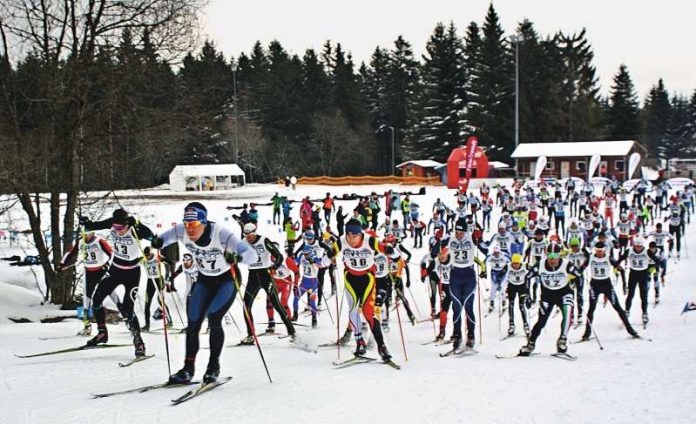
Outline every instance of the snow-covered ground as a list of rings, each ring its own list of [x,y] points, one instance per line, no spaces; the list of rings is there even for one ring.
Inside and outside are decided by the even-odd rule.
[[[144,334],[148,351],[157,357],[124,369],[116,364],[132,357],[132,347],[88,351],[22,360],[13,356],[81,345],[85,338],[39,339],[73,335],[82,325],[75,319],[53,324],[13,324],[5,317],[19,314],[35,321],[56,311],[50,305],[43,306],[34,276],[28,268],[14,268],[0,262],[0,423],[74,423],[96,420],[102,423],[245,422],[254,423],[337,422],[426,423],[430,422],[571,423],[694,423],[692,400],[696,397],[696,368],[694,364],[696,317],[679,315],[685,301],[696,298],[692,282],[693,263],[687,256],[678,263],[671,262],[660,306],[650,305],[650,326],[642,333],[654,341],[629,340],[612,308],[598,306],[594,325],[605,350],[600,351],[595,342],[570,345],[570,352],[579,357],[574,363],[545,356],[498,361],[494,354],[514,354],[524,343],[522,336],[500,342],[507,328],[507,314],[500,321],[495,313],[482,320],[483,334],[478,355],[461,358],[441,358],[437,355],[448,348],[421,345],[435,336],[432,324],[402,325],[409,361],[405,361],[395,317],[386,339],[395,360],[403,366],[400,371],[378,364],[365,364],[335,371],[330,364],[338,358],[336,348],[320,348],[317,355],[289,347],[287,340],[270,337],[259,338],[274,382],[270,385],[255,347],[229,347],[222,353],[222,375],[235,376],[231,383],[190,402],[172,408],[169,401],[187,390],[179,388],[93,400],[89,394],[132,388],[162,382],[168,375],[164,341],[161,331]],[[204,199],[211,219],[228,223],[238,231],[226,207],[253,201],[266,202],[277,191],[297,200],[306,195],[317,199],[327,194],[385,192],[387,186],[325,187],[299,186],[296,192],[273,185],[255,185],[230,194],[228,198]],[[179,221],[187,200],[127,198],[121,202],[159,232]],[[335,340],[336,326],[326,312],[321,313],[317,331],[298,326],[299,335],[311,345]],[[418,279],[417,263],[425,250],[412,248],[412,291],[422,318],[429,308],[426,288]],[[411,198],[420,205],[425,220],[438,196],[450,206],[455,204],[452,190],[427,187],[428,195]],[[537,352],[553,353],[560,326],[560,315],[551,319],[537,343]],[[231,311],[242,332],[233,325],[226,326],[227,344],[234,344],[245,335],[241,305],[238,298]],[[282,242],[284,234],[270,224],[270,207],[260,207],[260,233]],[[172,372],[182,365],[184,350],[184,335],[170,335]],[[131,342],[124,325],[110,327],[110,343]],[[260,295],[253,309],[257,322],[265,322],[265,295]],[[209,351],[201,349],[197,363],[199,377],[205,368]],[[640,329],[639,301],[634,301],[632,320]],[[688,249],[696,251],[692,225],[687,236]],[[349,214],[357,201],[338,201]],[[2,244],[0,254],[7,257],[17,251]],[[580,339],[582,329],[571,330],[570,341]],[[341,358],[349,358],[351,347],[341,349]],[[342,331],[347,319],[345,308],[340,318]],[[334,299],[330,299],[332,318],[336,319]],[[207,335],[201,335],[202,346],[207,346]],[[300,324],[309,324],[309,318],[300,317]],[[402,187],[398,189],[416,191],[419,187]],[[40,268],[33,268],[41,282]],[[183,288],[183,278],[176,283]]]

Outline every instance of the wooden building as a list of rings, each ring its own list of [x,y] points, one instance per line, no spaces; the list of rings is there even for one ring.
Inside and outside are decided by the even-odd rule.
[[[646,158],[647,150],[637,142],[632,140],[618,141],[565,142],[555,143],[520,143],[511,156],[517,162],[517,176],[534,176],[536,163],[539,156],[543,155],[547,157],[547,165],[541,177],[553,177],[561,179],[571,177],[587,178],[587,168],[592,155],[597,154],[601,155],[601,162],[598,170],[594,176],[614,176],[619,180],[627,180],[629,156],[636,151],[641,154],[641,163]]]
[[[432,177],[436,176],[439,177],[439,173],[434,169],[442,164],[433,160],[412,160],[410,161],[404,162],[396,166],[396,168],[401,170],[403,177]]]

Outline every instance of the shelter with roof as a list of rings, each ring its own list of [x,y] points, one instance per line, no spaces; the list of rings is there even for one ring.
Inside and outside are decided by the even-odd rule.
[[[177,192],[190,191],[204,191],[227,190],[244,185],[246,184],[244,171],[236,164],[212,164],[208,165],[177,165],[169,175],[170,189]]]
[[[539,156],[546,156],[547,162],[545,169],[542,173],[542,177],[566,178],[571,177],[587,178],[587,168],[592,155],[598,154],[602,157],[597,175],[609,177],[613,175],[620,180],[626,180],[628,171],[628,159],[632,153],[637,152],[641,154],[641,163],[646,158],[647,150],[635,140],[623,140],[621,141],[598,141],[576,142],[542,143],[520,143],[510,157],[517,161],[517,175],[524,176],[534,176],[536,163]]]
[[[404,162],[396,166],[396,168],[401,170],[403,177],[428,177],[439,176],[439,175],[435,168],[443,164],[439,162],[427,159],[429,160],[413,160]]]

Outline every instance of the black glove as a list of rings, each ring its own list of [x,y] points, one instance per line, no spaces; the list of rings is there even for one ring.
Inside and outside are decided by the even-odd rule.
[[[411,283],[410,280],[411,279],[407,279],[406,283],[406,287],[409,288],[410,288]]]
[[[481,271],[479,274],[479,277],[483,279],[486,279],[487,277],[487,273],[485,271]]]
[[[532,306],[532,302],[531,297],[527,296],[525,300],[525,305],[527,309],[531,308]]]
[[[84,225],[90,222],[89,218],[85,216],[80,215],[79,217],[79,221],[80,225]]]
[[[156,236],[152,239],[151,244],[151,246],[156,249],[161,249],[163,246],[163,239],[162,239],[157,236]]]
[[[126,219],[126,223],[131,227],[135,227],[137,224],[138,223],[136,218],[132,216],[130,216]]]

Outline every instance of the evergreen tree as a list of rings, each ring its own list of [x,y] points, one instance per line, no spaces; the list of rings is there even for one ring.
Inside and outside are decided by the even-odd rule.
[[[591,45],[586,37],[586,30],[584,29],[578,34],[567,35],[561,33],[556,36],[563,66],[561,70],[563,84],[561,91],[563,106],[560,112],[564,118],[565,122],[562,127],[564,135],[561,141],[587,141],[596,140],[604,134],[602,111],[599,99],[599,86],[595,68],[592,63],[594,56]]]
[[[667,128],[659,146],[660,157],[667,159],[689,157],[694,153],[694,140],[689,138],[690,117],[690,104],[686,97],[679,95],[675,95],[671,100],[671,112]]]
[[[462,41],[457,34],[453,22],[447,28],[440,22],[435,28],[426,46],[426,53],[423,57],[422,74],[422,98],[420,102],[422,120],[418,125],[418,137],[414,139],[412,149],[418,156],[443,161],[448,157],[452,147],[460,145],[463,141],[463,133],[464,124],[462,116],[466,100],[465,96],[466,72],[464,65],[464,58]]]
[[[655,155],[659,154],[659,146],[667,130],[671,113],[671,106],[669,96],[662,80],[660,77],[657,84],[652,86],[646,99],[644,107],[642,111],[643,133],[642,141],[651,154]]]
[[[482,29],[482,38],[479,51],[478,60],[474,65],[472,72],[475,76],[475,81],[471,87],[471,91],[476,101],[470,108],[469,121],[479,139],[480,143],[491,147],[489,156],[494,159],[509,157],[514,147],[514,68],[513,57],[507,42],[504,38],[498,15],[491,3],[488,10]]]
[[[638,98],[627,68],[624,64],[620,65],[618,73],[614,76],[609,99],[609,108],[607,114],[609,125],[609,137],[614,140],[635,140],[639,134],[639,107]]]

